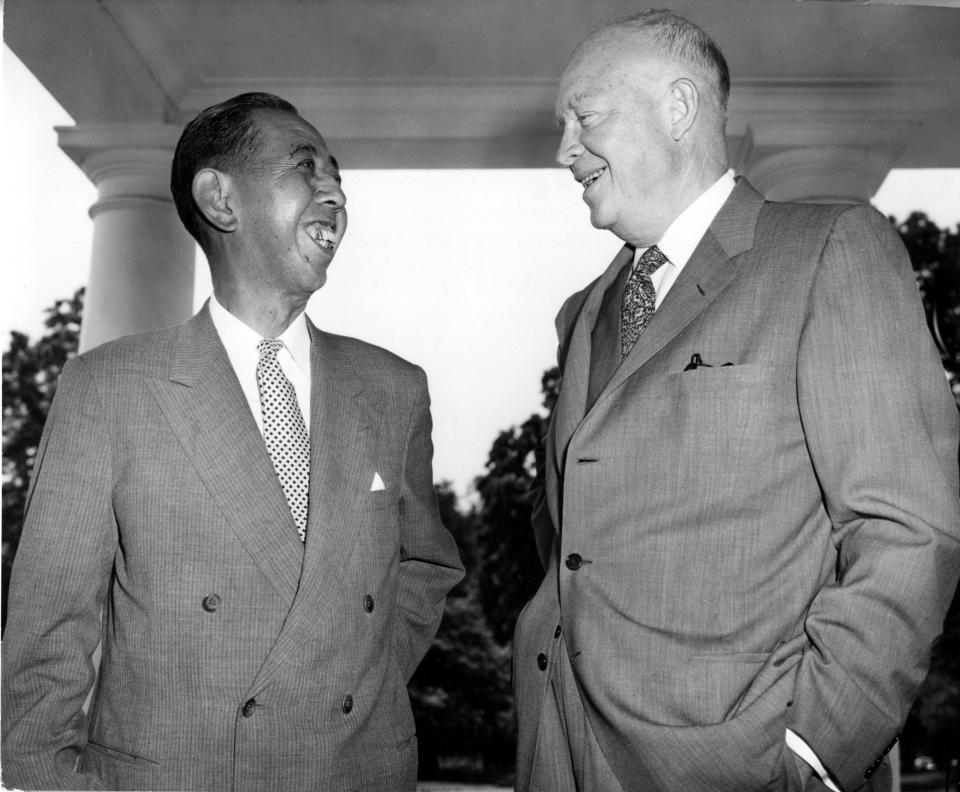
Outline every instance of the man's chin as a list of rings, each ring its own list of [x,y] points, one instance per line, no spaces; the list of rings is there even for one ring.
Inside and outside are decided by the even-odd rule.
[[[614,224],[614,220],[599,210],[591,207],[590,216],[591,225],[600,230],[610,230]]]
[[[315,257],[309,262],[310,266],[309,275],[305,284],[311,293],[317,291],[325,285],[327,278],[327,270],[332,260],[332,255],[327,259],[319,262]]]

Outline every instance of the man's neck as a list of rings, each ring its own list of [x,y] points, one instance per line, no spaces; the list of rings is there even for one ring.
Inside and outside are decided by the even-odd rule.
[[[265,338],[278,338],[305,309],[307,300],[297,300],[285,295],[274,295],[259,293],[253,295],[242,289],[215,283],[214,294],[216,298],[225,309]]]
[[[699,160],[689,162],[677,172],[669,195],[665,195],[659,207],[659,216],[641,218],[642,222],[636,222],[631,226],[611,230],[624,241],[638,248],[646,248],[657,243],[672,224],[726,172],[726,165],[716,160],[708,162]]]

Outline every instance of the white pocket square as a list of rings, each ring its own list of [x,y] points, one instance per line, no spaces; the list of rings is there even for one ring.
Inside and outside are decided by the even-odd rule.
[[[371,492],[377,491],[381,491],[387,489],[379,473],[375,472],[373,478],[372,483],[370,489]]]

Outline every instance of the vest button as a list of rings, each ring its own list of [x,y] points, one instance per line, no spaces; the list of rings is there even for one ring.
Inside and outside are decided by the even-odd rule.
[[[368,594],[364,596],[363,602],[364,608],[367,613],[371,613],[374,609],[374,600],[372,596]]]
[[[202,603],[202,608],[206,611],[211,613],[216,611],[221,603],[221,598],[218,594],[210,594],[203,598]]]
[[[545,671],[548,665],[548,658],[544,653],[540,653],[537,658],[537,663],[538,667],[541,671]]]
[[[250,699],[244,703],[241,712],[244,718],[248,718],[252,716],[255,710],[256,704],[255,699]]]
[[[348,714],[352,711],[354,702],[352,696],[348,693],[343,699],[341,709],[344,714]]]
[[[574,571],[578,570],[583,565],[583,559],[578,553],[572,553],[565,559],[565,565],[569,570]]]

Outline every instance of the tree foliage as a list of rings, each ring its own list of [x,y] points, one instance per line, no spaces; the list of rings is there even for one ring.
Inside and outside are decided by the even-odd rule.
[[[446,775],[490,777],[512,762],[513,721],[509,649],[494,640],[477,596],[480,559],[475,541],[476,514],[458,508],[456,496],[447,481],[436,485],[442,521],[457,541],[466,571],[465,579],[448,595],[443,621],[431,648],[414,675],[409,687],[417,728],[421,777],[434,778]],[[450,767],[441,767],[441,760],[457,762]]]
[[[84,291],[82,287],[71,298],[58,300],[46,312],[45,326],[49,331],[32,344],[28,336],[18,331],[12,331],[9,348],[3,355],[3,481],[2,485],[3,515],[2,573],[3,603],[2,622],[6,622],[6,607],[9,572],[20,538],[27,489],[44,422],[64,363],[77,352]]]
[[[960,226],[953,229],[940,228],[922,213],[913,213],[903,222],[896,225],[909,253],[916,275],[929,326],[936,342],[955,397],[960,405]],[[931,669],[903,730],[903,756],[907,760],[920,753],[931,755],[942,768],[951,759],[960,757],[960,660],[960,590],[956,590],[945,621],[943,634],[934,647],[931,659]]]
[[[482,573],[480,581],[480,598],[497,642],[510,643],[519,612],[536,590],[544,573],[536,548],[530,524],[532,505],[529,494],[536,478],[543,475],[543,439],[559,391],[560,369],[554,368],[545,372],[540,383],[547,415],[533,413],[518,427],[514,426],[500,432],[490,450],[484,475],[476,479],[475,485],[481,501],[477,541],[482,551]]]
[[[940,228],[923,213],[914,212],[903,222],[897,225],[897,229],[907,249],[917,277],[918,285],[931,331],[941,353],[941,357],[956,398],[960,401],[960,226],[952,230]]]

